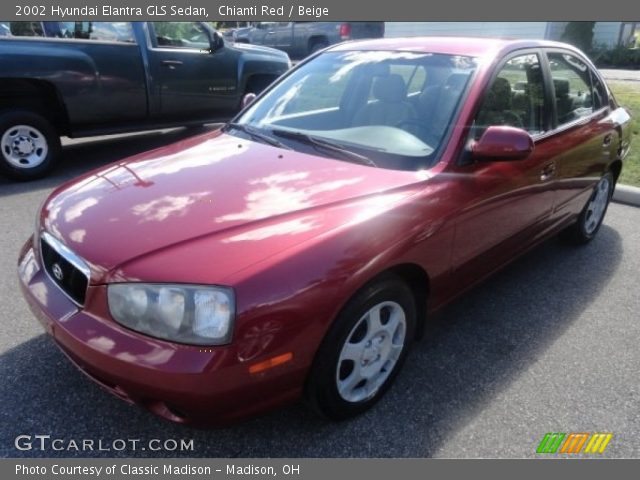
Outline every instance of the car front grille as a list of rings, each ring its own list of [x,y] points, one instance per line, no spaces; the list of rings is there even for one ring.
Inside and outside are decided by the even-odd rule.
[[[40,239],[40,247],[43,266],[51,279],[73,302],[80,306],[84,306],[86,293],[88,287],[90,275],[90,269],[84,261],[63,244],[47,233],[43,232]]]

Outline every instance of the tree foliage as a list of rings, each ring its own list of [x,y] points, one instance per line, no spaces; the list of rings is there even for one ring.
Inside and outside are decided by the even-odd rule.
[[[565,42],[573,45],[586,52],[590,51],[593,43],[595,22],[579,21],[568,22],[562,35],[561,40]]]

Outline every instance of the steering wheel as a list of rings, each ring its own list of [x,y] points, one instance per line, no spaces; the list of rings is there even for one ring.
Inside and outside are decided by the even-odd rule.
[[[520,128],[524,128],[524,126],[521,117],[512,111],[507,110],[502,112],[504,117],[504,125]]]

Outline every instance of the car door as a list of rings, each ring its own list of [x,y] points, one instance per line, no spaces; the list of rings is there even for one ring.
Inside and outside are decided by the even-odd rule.
[[[155,85],[155,93],[160,96],[160,108],[156,115],[162,119],[179,119],[183,118],[191,120],[195,118],[212,119],[225,117],[237,108],[239,100],[237,66],[239,53],[233,49],[224,47],[215,51],[210,51],[209,32],[201,22],[150,22],[149,31],[151,47],[149,51],[149,65]]]
[[[581,211],[588,199],[595,184],[605,171],[609,163],[615,159],[620,140],[612,115],[607,91],[598,74],[582,59],[575,53],[563,50],[551,49],[546,51],[555,107],[552,132],[550,132],[548,142],[562,147],[562,151],[556,159],[556,182],[555,205],[553,218],[557,223],[572,218]]]
[[[546,228],[553,204],[553,162],[545,148],[539,148],[539,144],[548,128],[550,118],[549,97],[545,85],[541,51],[524,51],[509,57],[497,69],[485,92],[481,104],[472,121],[469,145],[478,140],[489,126],[509,126],[526,130],[534,140],[535,148],[527,158],[520,160],[497,161],[489,158],[478,161],[465,154],[453,172],[458,183],[461,209],[458,216],[453,252],[453,278],[464,283],[471,283],[488,274],[528,246]]]

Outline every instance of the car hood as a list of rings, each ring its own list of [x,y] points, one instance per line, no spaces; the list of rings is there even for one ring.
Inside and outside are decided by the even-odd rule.
[[[216,271],[220,277],[288,247],[336,226],[336,222],[343,224],[367,207],[367,202],[385,203],[384,195],[392,195],[394,200],[411,194],[411,186],[419,179],[419,173],[379,169],[282,149],[242,139],[217,131],[188,139],[142,154],[90,173],[54,191],[42,209],[43,227],[88,262],[92,268],[92,283],[99,283],[113,278],[113,271],[122,271],[125,265],[155,252],[199,244],[218,259]],[[332,217],[332,227],[324,220],[327,209],[341,209],[341,215]]]
[[[289,57],[286,52],[273,48],[264,46],[256,45],[240,42],[231,42],[229,46],[234,49],[238,50],[247,54],[253,54],[261,56],[267,56],[276,58],[280,59],[284,62],[289,62]]]

